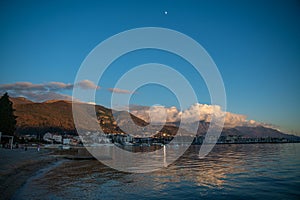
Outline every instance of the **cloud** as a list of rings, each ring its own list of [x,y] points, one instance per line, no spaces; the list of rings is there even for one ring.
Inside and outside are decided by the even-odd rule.
[[[71,84],[67,84],[60,82],[51,82],[43,85],[48,88],[50,90],[69,90],[73,89],[73,85]]]
[[[129,111],[134,115],[142,119],[147,122],[150,122],[150,120],[157,123],[158,122],[164,123],[165,121],[168,122],[175,122],[181,119],[178,117],[179,112],[176,107],[172,107],[168,108],[161,106],[154,106],[150,107],[146,106],[130,106]],[[161,116],[166,116],[165,118],[161,119],[160,115]]]
[[[178,115],[179,112],[178,111],[176,107],[173,107],[167,108],[163,106],[151,106],[153,107],[141,106],[132,105],[129,107],[129,111],[134,115],[148,122],[156,123],[175,122],[179,120]]]
[[[46,92],[25,91],[21,90],[23,91],[11,91],[10,90],[9,95],[13,97],[18,97],[22,96],[33,101],[37,102],[41,102],[49,100],[57,99],[62,100],[67,100],[71,101],[72,100],[72,96],[71,96],[50,91]]]
[[[99,89],[100,87],[94,84],[92,81],[88,80],[84,80],[77,83],[73,84],[68,83],[68,84],[60,82],[52,82],[40,84],[34,84],[30,82],[18,82],[10,84],[1,84],[0,86],[0,90],[3,91],[18,91],[22,90],[31,91],[52,91],[69,90],[73,89],[75,87],[79,87],[83,89]]]
[[[108,88],[109,91],[113,93],[127,94],[131,94],[134,93],[128,90],[121,89],[117,88]]]
[[[72,100],[72,96],[60,93],[67,90],[71,90],[75,87],[78,87],[82,89],[99,89],[100,87],[96,85],[91,81],[87,80],[84,80],[74,84],[59,82],[51,82],[39,84],[34,84],[30,82],[18,82],[10,84],[1,84],[0,87],[0,93],[3,93],[8,92],[11,96],[15,97],[22,96],[31,100],[39,102],[49,100],[55,99],[68,100]]]
[[[177,122],[183,119],[191,122],[200,121],[210,122],[213,116],[218,117],[225,116],[225,127],[248,126],[256,126],[262,124],[252,120],[247,120],[247,116],[228,112],[223,112],[220,106],[216,105],[212,105],[202,104],[196,103],[187,109],[183,111],[179,111],[176,107],[172,107],[168,108],[160,106],[147,107],[145,106],[136,106],[130,107],[130,112],[134,115],[148,122],[152,121],[156,122],[156,123],[160,121],[161,123],[170,122]]]
[[[100,89],[100,86],[95,85],[92,81],[88,80],[85,80],[81,81],[75,84],[75,86],[77,86],[81,88],[82,89]]]
[[[0,85],[0,90],[2,91],[6,91],[13,90],[13,91],[28,90],[26,91],[33,90],[46,91],[48,90],[44,85],[40,84],[35,84],[28,82],[16,82],[18,83],[8,84],[4,84]]]

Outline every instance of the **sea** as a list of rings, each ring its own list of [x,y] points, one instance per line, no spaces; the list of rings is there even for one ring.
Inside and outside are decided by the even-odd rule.
[[[206,157],[200,159],[198,153],[201,146],[193,145],[181,157],[169,166],[153,172],[145,173],[128,173],[115,170],[107,166],[96,160],[60,160],[40,170],[25,183],[15,194],[12,199],[94,199],[207,199],[270,199],[274,200],[279,199],[300,199],[300,143],[279,143],[274,144],[218,144],[213,149]]]

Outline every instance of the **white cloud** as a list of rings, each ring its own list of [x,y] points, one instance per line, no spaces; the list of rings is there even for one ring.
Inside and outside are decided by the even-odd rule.
[[[128,94],[134,93],[128,90],[121,89],[117,88],[108,88],[109,91],[113,93]]]
[[[44,84],[45,87],[50,89],[51,90],[59,90],[64,89],[68,90],[69,89],[73,89],[73,85],[72,84],[68,84],[60,82],[52,82]]]
[[[0,87],[0,93],[3,93],[8,92],[10,96],[17,97],[22,96],[31,100],[39,102],[49,100],[55,99],[66,100],[72,100],[72,96],[60,93],[67,90],[71,90],[75,87],[79,87],[82,89],[99,89],[100,87],[96,85],[92,82],[88,80],[84,80],[74,84],[59,82],[51,82],[39,84],[34,84],[30,82],[18,82],[10,84],[1,84]]]
[[[91,81],[89,80],[84,80],[82,81],[81,81],[75,84],[75,86],[77,86],[83,89],[100,89],[100,86],[98,86]]]
[[[136,116],[150,123],[150,115],[151,117],[151,121],[164,123],[167,122],[176,122],[184,119],[191,122],[200,121],[211,122],[212,116],[219,117],[223,116],[225,113],[225,126],[228,127],[242,126],[244,125],[251,126],[255,126],[261,124],[251,120],[247,120],[247,116],[243,115],[226,112],[226,113],[222,111],[220,106],[203,104],[196,103],[184,111],[180,111],[175,107],[166,108],[161,106],[157,106],[151,107],[147,107],[135,106],[130,108],[130,112]]]
[[[66,90],[70,90],[74,88],[72,87],[79,87],[83,89],[99,89],[100,87],[96,85],[91,81],[87,80],[84,80],[79,82],[74,85],[69,83],[68,84],[60,82],[51,82],[40,84],[34,84],[30,82],[18,82],[10,84],[1,84],[0,87],[0,91],[18,91],[22,90],[31,91],[38,91],[36,92],[45,91],[51,91]]]
[[[14,91],[10,91],[9,94],[10,96],[15,97],[19,97],[21,96],[36,102],[41,102],[49,100],[57,99],[58,100],[67,100],[71,101],[72,100],[72,96],[71,96],[50,91],[51,92],[43,92],[25,91],[17,91],[19,92]]]

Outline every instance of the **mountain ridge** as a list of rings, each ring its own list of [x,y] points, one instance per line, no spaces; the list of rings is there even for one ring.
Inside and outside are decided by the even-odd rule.
[[[17,117],[17,127],[16,134],[44,134],[48,132],[76,134],[76,130],[73,119],[72,110],[72,102],[64,100],[53,100],[42,102],[34,102],[22,97],[12,97],[9,99],[13,102],[13,106],[15,110],[15,114]],[[110,109],[100,105],[93,105],[80,102],[75,102],[79,105],[80,113],[85,117],[90,117],[90,114],[85,111],[85,108],[94,108],[96,112],[98,122],[102,129],[106,133],[113,133],[117,134],[126,132],[119,128],[117,124],[121,124],[126,126],[126,130],[130,130],[130,133],[138,132],[139,129],[136,130],[137,125],[145,130],[145,126],[150,133],[157,127],[153,126],[146,126],[150,124],[130,113],[129,113],[132,120],[135,124],[131,124],[131,120],[127,120],[121,115],[125,115],[124,111],[113,111]],[[220,136],[238,135],[249,138],[258,137],[277,137],[286,138],[297,137],[297,136],[286,134],[274,129],[261,126],[252,127],[244,126],[239,127],[229,128],[224,128]],[[179,122],[174,123],[166,123],[161,130],[159,134],[166,133],[170,136],[175,136],[179,128]],[[204,121],[192,122],[194,123],[198,123],[198,128],[197,135],[201,137],[205,135],[210,124]],[[188,134],[188,127],[183,126],[183,129],[180,129],[182,133]],[[82,127],[87,130],[91,131],[87,124]],[[121,118],[116,120],[115,121],[114,117]]]

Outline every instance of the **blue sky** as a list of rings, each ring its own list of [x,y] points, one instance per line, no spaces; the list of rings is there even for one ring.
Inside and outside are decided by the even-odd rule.
[[[24,81],[36,84],[41,84],[51,82],[73,83],[77,72],[82,62],[89,52],[98,44],[109,37],[126,30],[141,27],[164,27],[179,31],[189,36],[201,44],[211,56],[218,67],[223,78],[227,95],[227,111],[244,114],[250,119],[278,125],[287,130],[300,131],[299,119],[300,85],[300,3],[295,1],[124,1],[28,1],[0,1],[0,84],[11,84]],[[210,99],[205,85],[201,78],[196,75],[186,61],[166,52],[150,50],[129,53],[113,63],[106,76],[99,84],[101,88],[97,92],[97,102],[104,105],[108,106],[111,93],[106,88],[113,88],[116,80],[127,70],[137,65],[149,62],[156,62],[170,65],[185,75],[197,89],[197,93],[200,103],[209,103]],[[168,106],[177,105],[177,101],[167,89],[155,86],[145,86],[132,96],[132,104],[152,105],[156,103]],[[71,95],[71,91],[62,89],[61,94]],[[159,98],[152,99],[154,92]]]

